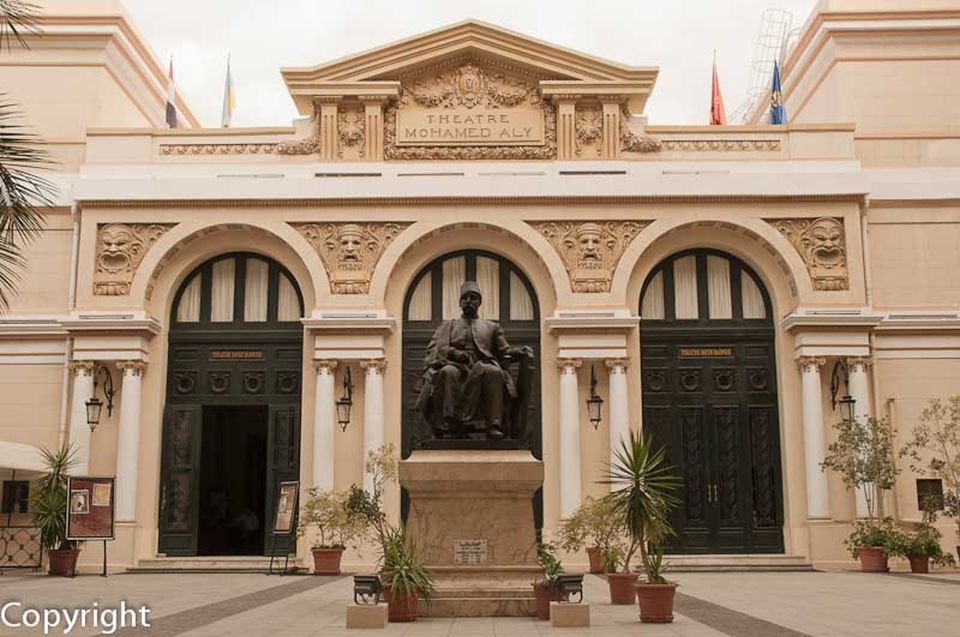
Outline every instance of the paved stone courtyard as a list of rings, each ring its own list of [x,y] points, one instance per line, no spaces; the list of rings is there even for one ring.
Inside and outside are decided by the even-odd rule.
[[[345,605],[351,597],[352,579],[303,576],[275,577],[253,574],[191,574],[169,575],[119,574],[104,578],[83,575],[72,580],[8,572],[0,578],[0,605],[16,600],[32,608],[55,608],[91,605],[95,600],[101,607],[146,603],[150,608],[151,629],[119,630],[116,635],[188,636],[192,637],[276,635],[356,637],[414,635],[435,636],[538,635],[542,633],[599,636],[642,635],[652,637],[709,637],[727,635],[734,637],[864,637],[891,636],[956,637],[960,632],[960,574],[913,575],[901,573],[885,575],[850,573],[680,573],[674,576],[681,586],[678,594],[676,623],[669,625],[639,625],[636,607],[608,605],[605,580],[587,575],[585,597],[592,606],[592,626],[588,629],[552,629],[548,623],[529,619],[429,619],[410,624],[392,624],[385,630],[345,630]],[[40,629],[0,628],[0,635],[42,634]],[[100,629],[73,630],[70,635],[97,635]]]

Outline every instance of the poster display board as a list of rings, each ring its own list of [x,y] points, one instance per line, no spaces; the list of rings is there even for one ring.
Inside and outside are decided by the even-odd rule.
[[[298,503],[299,485],[299,481],[288,481],[280,483],[278,490],[273,529],[273,535],[277,536],[293,534]]]
[[[69,476],[67,486],[68,498],[66,531],[68,540],[74,541],[91,540],[115,540],[115,477],[81,476]]]

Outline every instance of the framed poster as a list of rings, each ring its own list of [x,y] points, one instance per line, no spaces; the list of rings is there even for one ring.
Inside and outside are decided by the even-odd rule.
[[[297,481],[280,482],[277,498],[273,531],[273,535],[288,535],[292,533],[294,529],[294,524],[298,504],[299,482]]]
[[[115,477],[69,476],[67,485],[68,499],[66,529],[68,540],[115,540]]]

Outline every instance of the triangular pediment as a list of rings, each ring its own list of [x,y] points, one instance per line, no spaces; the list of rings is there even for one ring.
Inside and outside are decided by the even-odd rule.
[[[339,96],[360,96],[394,98],[399,92],[400,86],[426,74],[466,64],[498,69],[512,76],[525,77],[545,88],[543,95],[586,92],[622,95],[635,113],[641,111],[657,75],[657,67],[633,67],[602,59],[532,38],[478,20],[468,20],[313,67],[282,69],[283,77],[301,113],[310,115],[316,98]]]

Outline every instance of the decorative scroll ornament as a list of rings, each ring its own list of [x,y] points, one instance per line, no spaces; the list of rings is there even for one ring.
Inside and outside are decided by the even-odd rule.
[[[319,109],[315,107],[313,116],[310,123],[313,132],[309,137],[299,140],[283,142],[278,144],[276,149],[276,153],[282,155],[308,155],[320,152],[320,135],[319,124],[320,120]]]
[[[625,104],[622,104],[620,121],[621,145],[622,151],[647,153],[660,151],[662,148],[662,142],[655,137],[644,135],[638,135],[631,130],[629,123],[631,115]]]
[[[384,113],[384,155],[386,159],[410,160],[554,159],[557,155],[557,124],[555,107],[549,101],[542,99],[536,82],[490,70],[479,64],[469,62],[450,71],[438,73],[415,82],[403,82],[398,101],[386,107]],[[398,111],[407,108],[435,109],[440,113],[454,109],[511,109],[525,106],[540,111],[543,117],[544,144],[529,145],[399,145],[397,132]]]
[[[94,276],[94,294],[105,296],[123,296],[129,294],[131,285],[137,269],[149,248],[176,224],[150,224],[144,223],[134,224],[113,223],[98,225],[95,269]]]
[[[365,153],[365,114],[363,110],[359,109],[348,109],[344,108],[338,110],[337,120],[338,119],[337,129],[340,148],[338,152],[338,156],[343,157],[343,148],[350,148],[360,146],[360,158],[364,157]]]
[[[675,139],[661,141],[662,149],[672,151],[717,152],[779,151],[781,147],[780,141],[773,139]]]
[[[830,217],[815,218],[770,219],[766,221],[787,238],[799,252],[805,263],[812,280],[814,289],[832,291],[849,289],[849,284],[845,245],[845,233],[842,220]]]
[[[602,137],[603,129],[603,116],[600,107],[590,108],[578,109],[576,112],[575,122],[576,138],[576,151],[577,155],[581,155],[583,148],[596,146],[597,155],[600,151],[599,143]]]
[[[165,156],[228,155],[249,155],[270,154],[277,153],[278,143],[235,143],[233,144],[161,144],[159,148],[160,155]]]
[[[410,222],[375,222],[363,223],[338,222],[334,223],[290,223],[315,248],[330,276],[333,294],[367,294],[372,273],[384,250]]]
[[[573,291],[581,293],[600,293],[609,292],[614,271],[627,246],[650,222],[646,221],[544,221],[528,223],[551,243],[560,256],[570,277]]]

